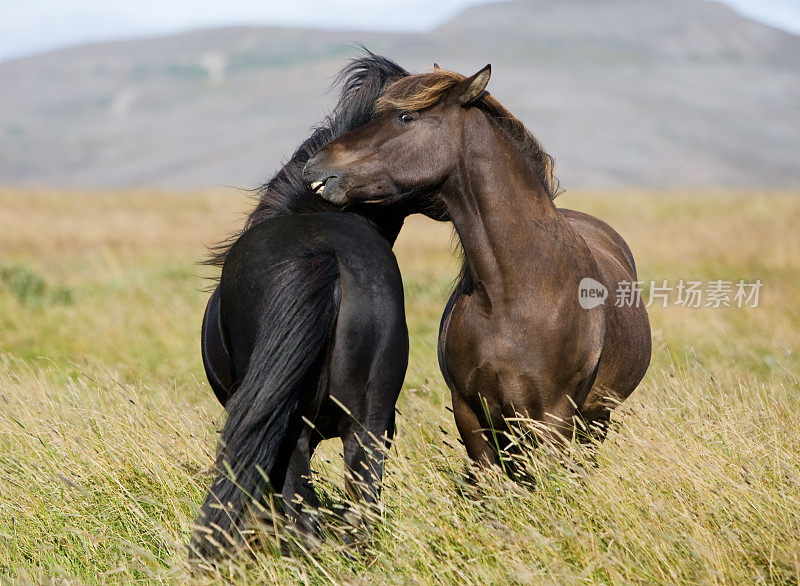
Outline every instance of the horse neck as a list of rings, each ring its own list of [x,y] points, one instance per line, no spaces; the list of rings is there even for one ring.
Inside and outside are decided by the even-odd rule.
[[[442,192],[451,219],[461,241],[467,264],[474,279],[478,293],[492,306],[504,300],[521,300],[533,293],[533,288],[547,285],[548,277],[554,284],[558,277],[551,262],[561,254],[559,243],[569,230],[563,217],[555,207],[547,190],[511,138],[482,112],[474,108],[465,112],[464,147],[457,170],[451,176]],[[546,274],[552,266],[552,275]]]
[[[393,246],[403,225],[405,219],[408,214],[394,206],[390,206],[379,208],[374,204],[365,204],[350,211],[349,213],[363,220],[371,226],[388,242],[390,246]]]

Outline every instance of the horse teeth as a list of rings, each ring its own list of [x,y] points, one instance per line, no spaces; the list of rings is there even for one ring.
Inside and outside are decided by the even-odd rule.
[[[320,186],[316,191],[318,194],[322,194],[324,192],[325,186],[324,184]]]
[[[321,181],[314,181],[316,182],[312,182],[310,186],[313,191],[315,191],[324,183]]]

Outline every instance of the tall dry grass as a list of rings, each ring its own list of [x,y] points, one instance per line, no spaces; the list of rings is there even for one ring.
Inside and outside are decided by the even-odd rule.
[[[192,576],[184,562],[189,527],[208,485],[216,432],[223,415],[203,377],[197,345],[208,271],[196,265],[208,244],[238,225],[246,205],[240,193],[177,194],[153,192],[71,193],[1,190],[0,207],[0,580],[16,583],[69,582],[74,583],[224,581],[291,583],[800,583],[800,417],[798,343],[800,336],[800,199],[794,194],[568,194],[558,203],[600,215],[620,231],[635,252],[642,280],[760,280],[764,283],[758,308],[651,308],[655,357],[644,383],[615,416],[617,426],[584,477],[534,458],[529,462],[535,490],[489,474],[478,491],[462,481],[466,461],[447,407],[450,398],[434,360],[437,322],[456,268],[446,226],[412,217],[396,248],[404,276],[411,341],[411,364],[400,403],[399,431],[389,461],[380,522],[373,533],[349,549],[331,537],[313,554],[297,546],[290,558],[266,550],[253,562],[222,567],[216,576]],[[325,502],[341,500],[339,446],[331,441],[314,460]]]

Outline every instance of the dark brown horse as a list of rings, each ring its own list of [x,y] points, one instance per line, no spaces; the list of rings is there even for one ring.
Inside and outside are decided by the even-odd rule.
[[[411,210],[452,222],[463,246],[464,260],[460,279],[447,305],[440,328],[439,359],[445,379],[451,390],[456,422],[470,457],[481,464],[498,463],[501,445],[484,431],[508,429],[507,419],[521,416],[539,422],[543,439],[559,444],[583,429],[598,429],[601,440],[613,406],[630,395],[645,374],[651,349],[649,320],[642,304],[613,303],[613,291],[637,280],[633,256],[623,239],[609,225],[587,214],[555,207],[551,159],[522,124],[484,90],[491,74],[489,65],[469,78],[444,70],[401,78],[389,86],[376,105],[376,120],[328,144],[309,160],[303,173],[307,181],[323,188],[322,197],[339,205],[404,203]],[[578,288],[592,278],[611,293],[605,304],[583,309]]]

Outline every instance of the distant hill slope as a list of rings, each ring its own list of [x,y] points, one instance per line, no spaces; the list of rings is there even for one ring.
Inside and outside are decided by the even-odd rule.
[[[254,28],[205,30],[169,37],[90,45],[0,64],[0,183],[101,187],[152,185],[168,187],[254,186],[266,179],[324,113],[334,97],[325,93],[334,74],[355,53],[357,41],[415,71],[430,69],[433,60],[467,75],[490,61],[494,72],[489,90],[527,125],[556,159],[559,177],[566,188],[683,187],[800,187],[800,38],[747,20],[721,4],[696,0],[522,0],[471,8],[429,34],[389,34]]]

